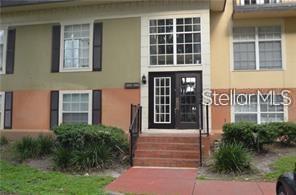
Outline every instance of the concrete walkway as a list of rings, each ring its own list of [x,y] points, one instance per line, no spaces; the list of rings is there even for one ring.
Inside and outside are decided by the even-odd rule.
[[[145,168],[135,167],[131,168],[110,184],[106,188],[107,191],[137,194],[154,195],[275,195],[275,183],[255,182],[247,182],[225,181],[196,181],[196,175],[197,171],[196,169],[168,168]]]

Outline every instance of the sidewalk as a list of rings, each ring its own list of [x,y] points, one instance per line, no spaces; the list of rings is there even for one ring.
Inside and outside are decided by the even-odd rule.
[[[226,181],[207,180],[197,181],[196,178],[197,169],[177,168],[148,168],[132,167],[118,178],[106,187],[106,190],[112,192],[116,192],[140,194],[167,195],[275,195],[275,183],[257,182],[248,182]]]

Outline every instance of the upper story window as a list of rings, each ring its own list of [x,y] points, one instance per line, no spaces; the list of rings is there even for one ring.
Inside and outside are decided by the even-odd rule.
[[[281,31],[281,26],[267,26],[265,27],[234,27],[233,32],[233,56],[234,70],[251,70],[282,69],[282,54]]]
[[[282,1],[280,0],[241,0],[241,5],[247,5],[262,4],[270,4],[279,3]]]
[[[5,68],[4,62],[5,64],[4,59],[4,53],[5,55],[4,48],[5,46],[4,45],[5,41],[4,38],[5,40],[4,35],[4,30],[0,30],[0,73],[3,73],[4,71],[4,66]]]
[[[164,19],[150,20],[149,30],[150,32],[150,65],[186,65],[201,64],[201,46],[200,17],[191,17],[189,18],[176,18]]]
[[[64,50],[63,65],[62,69],[65,70],[77,70],[90,69],[90,24],[80,24],[78,25],[65,25],[64,28],[64,43],[63,41],[64,46]]]

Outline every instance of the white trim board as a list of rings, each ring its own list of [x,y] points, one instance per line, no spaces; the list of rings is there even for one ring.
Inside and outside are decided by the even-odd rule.
[[[2,106],[2,109],[0,110],[1,114],[0,123],[0,129],[4,129],[4,110],[5,104],[4,106],[5,102],[5,92],[2,92],[1,90],[0,95],[1,97],[2,95],[2,101],[0,102]]]
[[[202,71],[202,86],[204,90],[211,89],[211,82],[210,59],[210,15],[209,10],[198,10],[194,11],[186,11],[166,13],[166,12],[161,13],[157,14],[146,14],[141,17],[141,78],[144,74],[147,79],[147,84],[141,84],[141,94],[142,116],[142,129],[148,130],[148,100],[149,102],[148,87],[149,79],[148,74],[149,72],[184,71]],[[182,18],[191,17],[195,17],[193,16],[200,17],[201,33],[201,59],[202,63],[199,65],[188,65],[154,66],[149,66],[149,20],[154,19],[178,17]],[[209,128],[211,131],[211,106],[209,109],[209,116],[210,124]],[[206,124],[206,120],[204,116],[204,124]],[[204,113],[205,115],[205,108]]]

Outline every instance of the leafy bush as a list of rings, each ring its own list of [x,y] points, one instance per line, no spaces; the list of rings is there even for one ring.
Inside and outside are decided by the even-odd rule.
[[[244,172],[250,170],[251,166],[250,162],[251,158],[249,153],[242,144],[236,143],[222,143],[219,148],[214,154],[214,170],[220,173],[239,173]]]
[[[128,151],[128,142],[127,137],[121,129],[99,125],[73,124],[64,124],[54,129],[56,136],[56,144],[58,148],[54,153],[54,160],[57,166],[61,168],[69,168],[81,170],[86,169],[97,167],[101,167],[101,168],[109,166],[114,161],[120,161],[125,159],[127,155]],[[69,156],[65,156],[68,152]]]
[[[39,158],[45,155],[47,155],[51,153],[52,152],[53,144],[53,139],[50,137],[41,135],[37,137],[39,138],[26,137],[15,143],[15,149],[17,157],[21,160],[24,160],[30,158]]]
[[[290,145],[291,144],[296,144],[296,125],[295,123],[287,122],[285,123],[272,123],[272,125],[276,127],[278,137],[277,135],[277,137],[280,142],[284,144]]]
[[[93,167],[98,168],[103,168],[108,167],[109,163],[112,163],[112,153],[109,147],[104,145],[97,145],[97,146],[85,148],[84,150],[76,150],[73,152],[70,164],[76,169],[81,170],[93,168]]]
[[[223,125],[223,141],[226,143],[239,143],[243,144],[247,148],[255,150],[260,151],[262,150],[264,145],[274,143],[275,141],[279,141],[286,144],[296,144],[296,124],[292,123],[285,122],[271,123],[257,125],[257,124],[246,122],[241,122],[237,123],[231,123]]]
[[[37,139],[36,140],[36,141],[38,145],[38,156],[42,156],[47,155],[52,153],[54,145],[54,141],[52,137],[48,136],[39,135]]]
[[[61,169],[66,169],[70,164],[72,157],[72,151],[70,151],[67,149],[60,146],[56,146],[53,152],[53,160],[55,164],[55,166]]]
[[[1,136],[0,139],[0,146],[7,145],[8,144],[8,140],[5,136]]]
[[[240,143],[244,145],[244,146],[248,148],[252,148],[257,145],[253,134],[256,130],[256,124],[252,123],[244,122],[240,122],[238,123],[229,123],[224,125],[223,128],[223,137],[222,135],[223,142],[228,143]]]
[[[29,158],[33,158],[37,157],[38,153],[38,142],[31,137],[24,137],[19,141],[15,143],[15,147],[17,155],[20,159],[20,160],[24,160]]]

